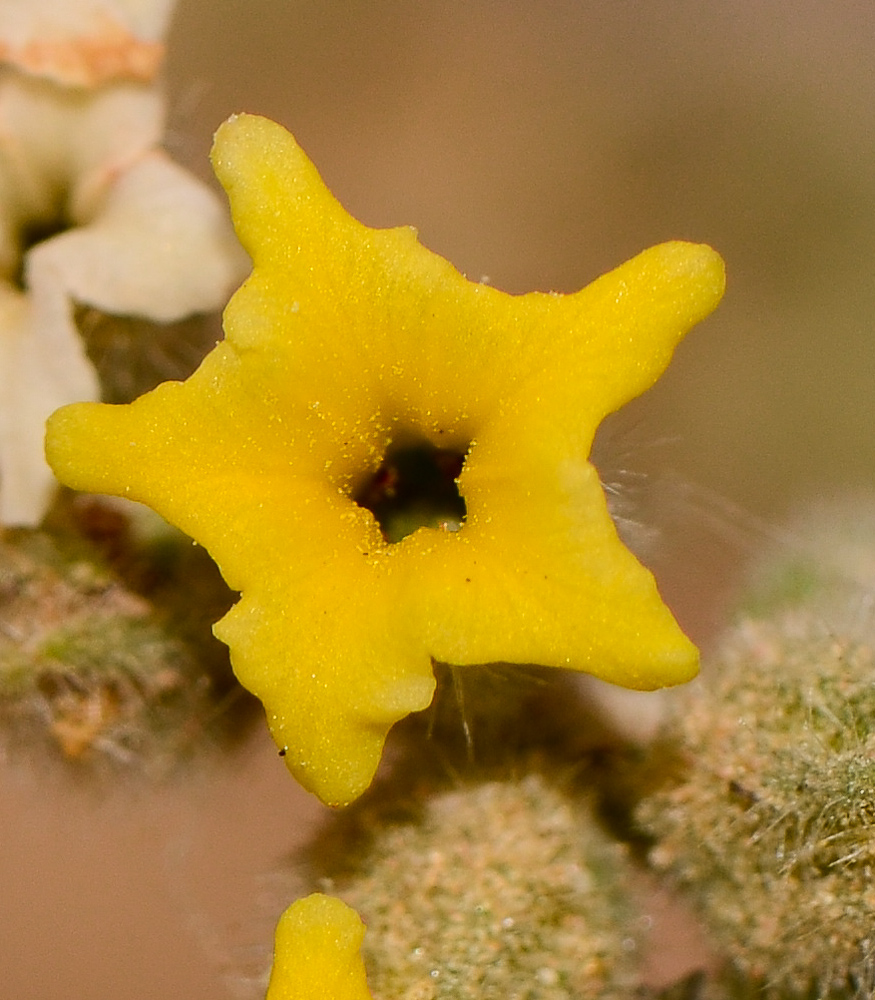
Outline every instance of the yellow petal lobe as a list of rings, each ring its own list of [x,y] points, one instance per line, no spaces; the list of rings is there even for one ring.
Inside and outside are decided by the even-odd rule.
[[[293,903],[280,918],[276,932],[274,960],[266,1000],[371,1000],[360,950],[365,931],[364,924],[356,913],[339,899],[321,894],[313,894]]]

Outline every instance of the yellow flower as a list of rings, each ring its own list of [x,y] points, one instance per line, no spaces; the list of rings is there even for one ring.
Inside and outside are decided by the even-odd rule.
[[[336,898],[316,893],[297,901],[284,912],[277,926],[274,963],[265,1000],[371,1000],[360,950],[366,928],[355,911]]]
[[[660,599],[652,577],[619,542],[595,469],[586,461],[596,427],[604,416],[651,385],[690,326],[713,310],[723,291],[723,262],[709,247],[676,242],[654,247],[572,296],[536,293],[516,297],[466,280],[449,263],[420,246],[413,229],[371,230],[344,212],[287,131],[263,118],[239,115],[220,128],[214,147],[214,166],[229,195],[237,233],[253,259],[254,271],[226,308],[226,336],[186,383],[167,383],[128,406],[83,404],[61,409],[49,422],[48,457],[59,478],[75,488],[115,493],[146,502],[207,547],[241,600],[214,630],[231,649],[237,677],[264,702],[274,737],[297,779],[331,805],[348,803],[371,783],[388,729],[401,717],[427,706],[433,693],[432,659],[462,666],[508,660],[584,670],[624,686],[647,689],[686,681],[697,671],[697,653]],[[437,508],[413,514],[404,505],[406,480],[436,484]]]

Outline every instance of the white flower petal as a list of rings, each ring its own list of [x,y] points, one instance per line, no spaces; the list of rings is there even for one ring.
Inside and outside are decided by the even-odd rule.
[[[69,230],[38,245],[28,254],[25,276],[37,307],[48,288],[61,288],[69,298],[112,314],[142,316],[165,323],[196,312],[212,311],[222,306],[249,266],[230,226],[226,211],[216,194],[158,150],[146,156],[115,180],[97,216],[87,225]]]
[[[38,319],[27,296],[0,284],[0,523],[12,526],[33,526],[39,523],[50,501],[55,482],[43,456],[44,425],[47,418],[56,408],[69,402],[99,398],[97,380],[67,309],[57,308],[44,310],[44,316],[54,312],[54,322],[46,327],[44,319]]]
[[[164,121],[163,99],[155,89],[128,83],[108,86],[94,92],[62,88],[47,81],[30,79],[8,70],[0,76],[0,171],[3,177],[4,212],[15,211],[22,220],[32,220],[55,212],[74,224],[87,220],[94,212],[108,186],[120,172],[160,142]]]
[[[165,323],[221,306],[248,269],[248,260],[233,235],[224,205],[214,193],[157,149],[163,129],[164,101],[150,82],[163,50],[161,43],[174,0],[0,0],[0,57],[17,68],[0,66],[0,524],[35,525],[41,518],[51,494],[52,477],[43,459],[43,424],[48,415],[66,402],[98,398],[98,383],[72,319],[75,302],[89,305],[109,314],[138,315]],[[28,248],[36,233],[71,227]]]
[[[152,80],[160,67],[164,52],[163,39],[175,0],[3,0],[0,4],[0,58],[31,74],[45,77],[70,86],[96,87],[113,80],[123,79]]]

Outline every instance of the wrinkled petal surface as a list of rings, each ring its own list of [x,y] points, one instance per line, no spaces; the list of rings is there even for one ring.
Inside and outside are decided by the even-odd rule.
[[[266,1000],[371,1000],[360,950],[365,931],[365,926],[355,911],[336,898],[316,893],[297,901],[284,912],[277,926],[274,961]]]
[[[709,247],[676,242],[654,247],[574,295],[510,295],[466,280],[449,263],[423,248],[410,228],[379,231],[362,226],[343,211],[287,131],[264,119],[242,115],[220,128],[213,153],[217,174],[229,193],[235,225],[255,270],[225,310],[226,338],[186,383],[166,384],[127,407],[77,405],[53,416],[47,441],[49,460],[61,480],[77,488],[120,494],[148,503],[207,547],[242,600],[217,626],[242,683],[263,700],[274,737],[298,780],[328,803],[344,804],[361,793],[373,777],[388,728],[405,714],[427,706],[433,692],[432,659],[463,665],[499,661],[537,663],[586,671],[619,684],[645,689],[680,683],[696,673],[697,653],[660,599],[654,580],[620,543],[595,471],[586,458],[601,418],[654,383],[686,330],[712,310],[723,294],[723,262]],[[395,544],[385,541],[373,515],[352,499],[358,484],[377,471],[390,444],[412,437],[466,456],[458,483],[468,514],[457,533],[422,527]]]

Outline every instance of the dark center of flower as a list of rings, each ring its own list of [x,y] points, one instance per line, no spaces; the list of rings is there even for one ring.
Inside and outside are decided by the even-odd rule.
[[[31,218],[22,223],[18,231],[18,254],[17,269],[12,281],[22,290],[25,286],[24,265],[27,252],[35,246],[70,228],[70,223],[61,210],[57,210],[44,216]]]
[[[455,450],[441,449],[427,442],[420,441],[389,448],[379,468],[353,495],[354,501],[374,515],[386,540],[392,543],[398,542],[422,526],[447,531],[460,530],[466,515],[466,506],[456,482],[464,464],[465,454]]]

